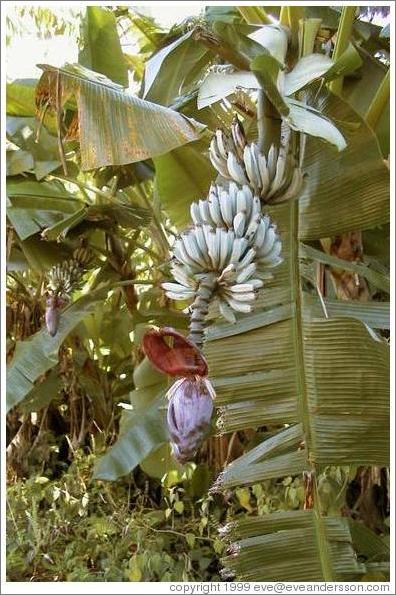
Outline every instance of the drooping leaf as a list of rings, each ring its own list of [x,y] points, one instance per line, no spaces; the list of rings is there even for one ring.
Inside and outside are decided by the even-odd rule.
[[[50,226],[45,228],[42,232],[42,237],[50,241],[57,241],[65,237],[70,230],[71,229],[83,221],[87,217],[88,210],[84,205],[81,209],[77,210],[70,215],[55,223]]]
[[[199,109],[206,107],[229,96],[239,87],[255,89],[259,88],[259,82],[253,73],[248,71],[236,71],[231,73],[225,72],[210,72],[205,78],[199,88],[197,104]]]
[[[28,264],[28,267],[36,271],[43,273],[47,271],[55,264],[71,257],[71,252],[67,250],[65,246],[55,242],[45,241],[38,235],[33,235],[20,242],[22,252]]]
[[[202,127],[170,109],[142,100],[123,89],[102,75],[98,75],[78,65],[70,65],[60,69],[42,65],[44,73],[41,79],[38,91],[41,95],[45,92],[55,95],[55,88],[58,72],[64,93],[76,93],[78,97],[78,108],[82,169],[87,170],[109,165],[121,165],[138,161],[163,154],[177,147],[199,138],[199,131]]]
[[[282,27],[278,25],[264,25],[259,28],[248,36],[251,39],[255,41],[268,51],[271,56],[283,67],[284,66],[288,43],[287,31]]]
[[[36,383],[33,389],[28,394],[25,399],[21,403],[21,410],[27,413],[34,411],[38,411],[49,404],[52,400],[56,399],[59,392],[63,385],[63,381],[59,374],[59,370],[55,368],[49,372],[47,377],[41,382]]]
[[[285,74],[284,87],[284,95],[291,95],[303,88],[314,80],[320,78],[332,68],[333,64],[332,60],[327,56],[319,54],[310,54],[310,55],[303,57],[299,60],[291,71]]]

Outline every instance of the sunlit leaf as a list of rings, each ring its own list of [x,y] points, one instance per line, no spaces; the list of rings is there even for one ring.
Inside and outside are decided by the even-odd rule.
[[[286,102],[289,108],[288,121],[293,130],[297,130],[315,137],[318,137],[335,146],[341,152],[347,145],[344,137],[335,125],[318,111],[310,107],[299,101],[287,98]]]

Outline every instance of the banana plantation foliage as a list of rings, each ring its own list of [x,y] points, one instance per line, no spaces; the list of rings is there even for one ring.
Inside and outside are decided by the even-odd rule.
[[[27,18],[38,39],[67,34],[79,48],[77,63],[39,64],[40,79],[14,79],[10,60],[7,87],[7,212],[6,235],[7,271],[7,581],[389,581],[389,68],[390,45],[387,7],[209,6],[180,23],[174,3],[175,25],[165,28],[143,8],[90,6],[58,15],[53,7],[21,6],[7,20],[7,41],[21,34]],[[373,24],[381,16],[385,26]]]

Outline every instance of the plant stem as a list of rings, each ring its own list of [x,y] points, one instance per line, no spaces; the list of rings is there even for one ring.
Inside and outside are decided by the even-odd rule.
[[[292,292],[292,300],[295,305],[295,312],[293,334],[293,340],[295,344],[297,379],[298,407],[299,416],[305,436],[305,443],[306,455],[311,467],[310,475],[312,479],[313,495],[314,528],[318,546],[320,563],[323,579],[327,582],[334,581],[331,556],[328,550],[328,544],[320,499],[316,484],[317,466],[311,460],[311,449],[315,450],[314,435],[312,429],[308,398],[308,390],[306,376],[306,366],[304,344],[304,325],[302,299],[302,292],[299,257],[299,200],[292,202],[289,221],[291,242],[290,247],[290,284]]]
[[[80,181],[69,178],[66,176],[54,175],[50,175],[51,178],[56,179],[74,184],[79,187],[87,190],[105,198],[109,201],[111,199],[111,195],[95,187]]]
[[[375,128],[379,120],[384,108],[386,104],[389,99],[390,93],[390,78],[389,69],[388,69],[367,111],[365,116],[366,122],[371,128]]]
[[[356,6],[343,6],[342,12],[337,33],[337,38],[335,47],[332,58],[335,63],[347,48],[349,44],[355,17]],[[343,77],[339,77],[329,84],[329,89],[335,94],[340,94],[342,91],[343,81]]]
[[[215,54],[219,56],[227,62],[242,70],[249,70],[249,61],[232,47],[222,39],[216,36],[211,32],[207,31],[200,27],[194,31],[194,40],[203,44],[204,45]]]
[[[280,134],[279,125],[280,120],[271,115],[274,111],[273,107],[263,89],[259,89],[257,99],[257,119],[258,141],[258,145],[259,151],[263,154],[267,152],[272,142],[278,142]]]
[[[281,8],[279,16],[279,24],[285,27],[288,27],[289,25],[289,7],[284,5]]]
[[[147,207],[152,213],[153,220],[158,230],[161,240],[162,246],[166,254],[169,252],[169,241],[165,233],[161,222],[153,206],[149,200],[145,192],[138,187],[137,186],[137,191]]]

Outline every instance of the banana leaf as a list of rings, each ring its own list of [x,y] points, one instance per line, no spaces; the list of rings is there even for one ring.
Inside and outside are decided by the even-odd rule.
[[[135,387],[130,396],[132,410],[124,410],[122,416],[119,436],[116,442],[99,460],[95,465],[94,474],[95,479],[114,480],[130,472],[139,464],[148,458],[148,464],[153,463],[156,451],[167,442],[168,438],[165,420],[166,402],[164,398],[164,392],[167,382],[166,377],[154,369],[146,357],[134,370],[133,377]]]
[[[61,183],[56,181],[46,182],[39,182],[34,179],[21,178],[7,179],[7,215],[21,240],[25,240],[31,236],[55,225],[67,221],[81,210],[83,203],[74,196],[69,194]]]
[[[335,300],[322,303],[306,291],[303,278],[307,262],[327,259],[320,251],[303,244],[306,239],[316,239],[351,229],[355,223],[361,230],[388,219],[389,205],[388,175],[383,165],[375,136],[341,99],[319,95],[319,102],[345,133],[349,146],[340,154],[313,138],[308,138],[305,164],[308,177],[302,196],[291,203],[269,207],[268,212],[277,224],[282,241],[284,262],[273,271],[273,277],[260,292],[258,303],[259,310],[247,320],[240,319],[234,324],[215,324],[208,328],[205,352],[217,397],[219,432],[231,432],[268,425],[285,425],[282,429],[228,465],[215,481],[213,491],[252,485],[262,481],[305,473],[313,477],[326,465],[373,465],[386,466],[389,462],[389,345],[372,329],[387,326],[388,304],[352,304]],[[370,568],[357,562],[348,521],[342,518],[324,517],[314,487],[312,510],[274,515],[231,522],[229,554],[223,561],[228,572],[239,580],[357,580]],[[346,268],[355,266],[378,285],[387,286],[386,277],[370,267],[345,263]],[[369,173],[360,170],[361,160],[366,161]],[[344,266],[342,259],[336,266]]]
[[[114,13],[106,7],[94,6],[87,6],[85,16],[82,21],[81,32],[81,49],[79,53],[79,63],[88,68],[104,75],[113,81],[125,87],[128,87],[128,71],[126,61],[123,55],[121,44],[117,29],[117,22]]]
[[[151,405],[138,413],[129,410],[124,411],[119,437],[117,441],[96,464],[94,471],[94,479],[113,480],[130,472],[144,459],[168,440],[165,421],[165,411],[161,408],[162,398],[156,398]]]
[[[77,96],[81,158],[83,171],[110,165],[122,165],[143,160],[166,153],[175,148],[197,139],[202,126],[172,110],[138,98],[104,76],[93,72],[79,65],[73,64],[60,69],[47,65],[40,65],[44,72],[35,91],[38,102],[49,95],[50,107],[58,112],[72,96]],[[58,84],[62,88],[57,96]]]
[[[168,106],[181,94],[181,90],[186,80],[190,73],[198,64],[200,69],[203,70],[210,60],[210,53],[205,46],[199,44],[193,38],[193,31],[189,31],[173,42],[161,49],[148,60],[145,67],[144,86],[143,98],[153,102]]]
[[[222,561],[231,576],[236,574],[241,581],[324,581],[356,581],[366,572],[365,565],[357,561],[353,548],[352,539],[347,519],[339,517],[318,518],[312,510],[275,513],[259,517],[246,517],[223,528],[223,534],[228,541],[232,541],[228,555]]]

